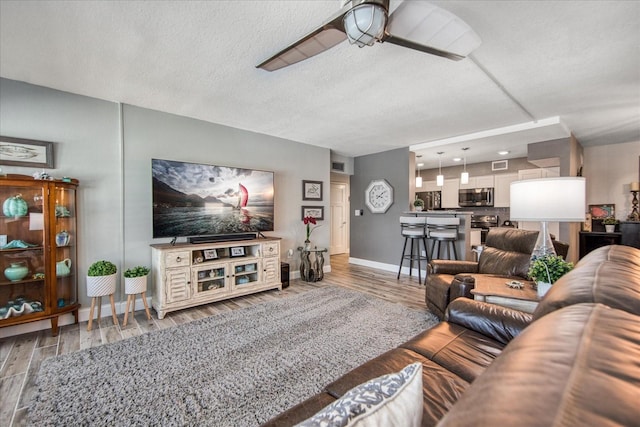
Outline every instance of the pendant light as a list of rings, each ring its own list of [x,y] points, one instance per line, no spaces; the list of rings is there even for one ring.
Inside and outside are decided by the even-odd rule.
[[[419,163],[417,164],[418,168],[418,175],[416,176],[415,183],[416,188],[421,188],[422,186],[422,178],[420,173],[420,169],[423,164],[424,163]],[[419,159],[423,156],[420,155],[415,156]]]
[[[439,173],[436,178],[436,185],[440,187],[442,187],[444,184],[444,176],[442,175],[441,166],[441,155],[445,152],[439,152],[437,153],[439,156]]]
[[[464,168],[462,173],[461,174],[460,183],[463,184],[468,184],[469,182],[469,174],[466,170],[466,151],[468,150],[468,146],[467,148],[463,148],[461,149],[465,152],[463,158],[464,164]]]

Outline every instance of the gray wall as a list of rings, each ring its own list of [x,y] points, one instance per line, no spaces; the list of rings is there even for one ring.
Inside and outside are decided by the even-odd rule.
[[[0,79],[0,135],[55,142],[55,168],[47,172],[54,177],[69,176],[80,180],[79,194],[78,266],[80,303],[87,305],[85,274],[90,263],[99,259],[107,259],[115,262],[121,272],[130,266],[150,264],[150,244],[165,242],[169,239],[152,239],[151,214],[151,158],[159,158],[275,171],[275,231],[268,235],[282,238],[282,259],[292,263],[292,270],[298,267],[296,249],[304,240],[304,227],[301,220],[301,205],[325,206],[325,219],[329,216],[330,153],[327,149],[156,111],[125,105],[120,115],[120,104],[95,99],[5,79]],[[324,186],[324,202],[312,203],[302,201],[302,179],[322,181]],[[313,233],[314,244],[329,247],[330,227],[327,222]],[[4,172],[30,175],[38,169],[2,166]],[[294,249],[294,257],[289,259],[286,254],[288,249]],[[115,299],[123,301],[123,292],[119,291]]]
[[[413,175],[409,170],[409,148],[403,148],[355,158],[354,165],[355,172],[351,179],[351,205],[350,220],[351,224],[350,247],[350,257],[360,259],[373,261],[386,264],[397,265],[401,254],[403,240],[400,236],[399,217],[403,211],[409,211],[409,176]],[[394,189],[394,203],[385,214],[372,214],[366,207],[364,201],[364,191],[372,179],[386,179]],[[363,217],[354,215],[355,209],[362,209],[364,213]]]

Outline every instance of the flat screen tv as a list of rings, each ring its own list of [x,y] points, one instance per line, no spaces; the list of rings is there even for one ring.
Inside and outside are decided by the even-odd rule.
[[[219,236],[274,231],[274,172],[266,171],[164,160],[152,159],[153,225],[153,238]]]

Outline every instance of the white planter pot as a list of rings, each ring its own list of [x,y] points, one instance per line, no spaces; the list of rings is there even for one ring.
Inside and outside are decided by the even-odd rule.
[[[131,278],[125,278],[125,294],[129,295],[132,294],[138,294],[146,292],[147,286],[147,275],[144,276]]]
[[[110,295],[116,292],[117,277],[117,273],[111,275],[105,276],[87,276],[87,297],[96,297]]]
[[[613,225],[605,225],[605,229],[607,233],[614,233],[615,231],[615,224]]]
[[[545,282],[538,281],[537,284],[537,291],[539,298],[543,298],[546,294],[550,289],[552,285],[552,284]]]

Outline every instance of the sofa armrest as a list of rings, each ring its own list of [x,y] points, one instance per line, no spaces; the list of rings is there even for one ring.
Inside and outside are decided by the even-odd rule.
[[[445,260],[433,259],[428,264],[428,274],[446,274],[455,275],[461,273],[478,273],[478,263],[471,261]]]
[[[531,323],[532,318],[531,314],[516,310],[496,305],[464,298],[458,298],[450,303],[447,308],[445,315],[445,320],[451,323],[457,324],[494,339],[506,345]]]

